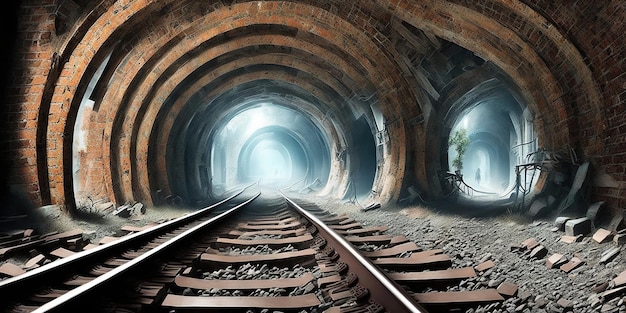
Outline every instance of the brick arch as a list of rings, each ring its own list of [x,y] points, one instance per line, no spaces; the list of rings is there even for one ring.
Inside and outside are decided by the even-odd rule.
[[[539,116],[541,121],[539,128],[543,145],[549,149],[558,149],[568,145],[575,146],[576,139],[580,138],[579,125],[584,123],[572,113],[579,111],[592,112],[590,118],[600,125],[605,118],[600,105],[601,97],[598,87],[579,50],[545,18],[526,5],[518,1],[507,0],[487,5],[481,2],[463,1],[452,1],[458,4],[433,1],[427,5],[410,4],[406,1],[378,1],[394,8],[393,12],[413,25],[480,54],[491,61],[510,75],[521,88],[531,110]],[[579,78],[580,91],[565,85],[575,78]],[[568,93],[582,93],[584,101],[575,101]],[[600,147],[592,145],[592,150]]]
[[[216,91],[202,98],[207,104],[201,110],[186,110],[198,112],[193,114],[192,120],[189,124],[178,127],[178,134],[172,140],[181,144],[175,147],[168,145],[170,151],[184,151],[184,153],[178,153],[178,158],[171,158],[169,165],[177,166],[181,168],[190,165],[179,163],[183,157],[193,154],[199,159],[199,150],[194,151],[193,147],[202,146],[209,146],[215,134],[232,117],[252,104],[260,102],[272,102],[273,104],[296,110],[308,117],[323,133],[324,137],[328,139],[330,145],[328,150],[333,154],[337,153],[344,147],[350,145],[352,141],[351,134],[343,131],[349,125],[346,121],[338,119],[323,119],[328,110],[322,110],[315,99],[298,98],[304,94],[308,95],[315,94],[314,90],[302,90],[299,96],[293,91],[283,91],[286,89],[301,88],[294,83],[302,84],[290,78],[283,73],[276,73],[280,75],[285,75],[284,79],[273,79],[268,84],[275,85],[280,82],[284,87],[270,92],[271,96],[264,95],[261,99],[251,99],[258,91],[254,90],[248,91],[258,84],[262,84],[269,81],[257,72],[236,77],[236,82],[226,82],[218,87]],[[334,190],[334,196],[342,196],[347,184],[347,176],[344,170],[335,173],[331,172],[329,181],[335,181],[327,189]],[[331,158],[331,167],[341,168],[337,159]],[[287,93],[291,96],[285,97],[274,92]],[[180,113],[179,118],[184,121],[184,113]],[[336,103],[329,103],[329,105],[336,105]],[[231,91],[237,89],[236,93]],[[174,128],[172,132],[177,132]]]
[[[211,91],[199,100],[198,103],[206,103],[205,106],[211,104],[215,98],[227,91],[256,80],[271,78],[273,80],[285,82],[291,84],[296,85],[305,90],[311,95],[320,99],[330,106],[341,106],[332,97],[328,97],[324,91],[311,84],[283,71],[270,70],[268,71],[258,71],[239,75],[216,86],[211,86]],[[181,111],[175,114],[168,114],[174,118],[166,119],[169,121],[161,127],[162,131],[155,131],[154,135],[159,137],[154,146],[156,151],[162,151],[153,155],[158,165],[154,166],[143,163],[140,167],[158,168],[165,169],[167,158],[164,153],[171,144],[169,141],[174,134],[176,138],[185,137],[182,135],[176,135],[178,131],[185,131],[187,125],[179,122],[188,120],[192,118],[197,114],[204,114],[196,107],[190,108],[186,100],[178,109]],[[158,187],[167,186],[168,180],[166,173],[160,171],[154,174],[160,176],[158,183]],[[320,110],[317,112],[318,116],[323,116],[324,112]],[[144,171],[142,179],[149,179]],[[180,146],[176,149],[183,149],[185,146]],[[175,123],[174,116],[179,123]],[[186,113],[183,108],[187,108]],[[142,186],[147,187],[143,183]]]
[[[396,88],[392,88],[389,79],[384,79],[382,80],[376,80],[382,82],[381,85],[383,86],[383,90],[380,94],[382,99],[386,99],[384,98],[390,99],[389,102],[394,104],[398,104],[396,103],[391,101],[396,97],[399,92]],[[400,115],[399,114],[401,106],[397,106],[392,110],[388,110],[388,115],[396,114]],[[402,127],[395,127],[397,128],[392,128],[396,131],[403,131]],[[401,164],[401,162],[395,162],[394,166],[390,166],[390,168],[395,167],[399,164]],[[127,144],[128,139],[127,138],[123,138],[123,144]],[[271,21],[272,17],[271,16],[267,16],[268,22]],[[402,121],[397,121],[398,125],[401,125]],[[225,23],[221,25],[230,25],[229,23]],[[123,82],[118,83],[121,85],[126,84]],[[254,20],[258,22],[258,18]],[[373,71],[373,73],[377,73],[377,71]],[[129,165],[125,165],[126,169]],[[302,19],[298,19],[299,22]],[[106,143],[105,146],[107,146]],[[109,146],[111,146],[110,143]],[[242,19],[237,19],[240,20]],[[211,30],[214,31],[216,30]],[[376,65],[379,66],[381,65]],[[370,74],[373,75],[375,74]],[[381,77],[383,76],[378,76]],[[393,176],[395,175],[390,175]]]
[[[131,146],[144,147],[148,139],[149,134],[152,130],[152,124],[145,121],[153,121],[161,107],[157,104],[151,106],[147,109],[145,117],[142,119],[141,128],[138,132],[139,136],[136,136],[137,132],[133,130],[133,136],[130,138],[138,138],[139,144]],[[189,72],[203,62],[220,57],[220,49],[215,49],[202,54],[201,57],[197,57],[195,62],[190,62],[169,78],[176,81],[183,80]],[[238,47],[253,46],[265,42],[272,42],[271,37],[275,37],[278,41],[281,37],[272,36],[268,37],[264,36],[259,36],[262,38],[248,39],[243,39],[239,41],[240,45],[232,42],[225,44],[233,48]],[[244,63],[239,60],[233,62],[231,66],[244,66],[252,64],[250,60],[258,62],[271,62],[277,63],[281,60],[275,56],[270,55],[243,59]],[[150,98],[157,102],[161,102],[158,99],[166,98],[179,83],[167,83],[163,90],[155,91],[155,95]],[[294,60],[290,57],[284,57],[282,61],[290,66],[297,68],[308,68],[308,72],[313,72],[314,68],[302,60]],[[341,82],[332,83],[333,79],[329,75],[324,81],[330,82],[334,90],[339,90],[347,88],[342,84],[356,85],[352,82],[343,83]],[[220,71],[214,71],[205,79],[198,80],[200,86],[216,78]],[[166,118],[164,126],[160,127],[162,129],[170,130],[172,118]],[[141,186],[148,186],[147,181],[146,173],[141,174],[142,180]],[[185,91],[177,102],[182,105],[187,97]],[[146,155],[142,152],[137,156],[136,160],[142,162],[146,159],[139,156]],[[143,196],[149,195],[145,190],[141,192]],[[125,123],[131,125],[132,118]],[[144,99],[143,94],[136,98]],[[143,169],[142,164],[137,167]],[[343,80],[350,79],[346,76]],[[173,117],[178,113],[172,113]],[[165,134],[165,139],[169,136]]]

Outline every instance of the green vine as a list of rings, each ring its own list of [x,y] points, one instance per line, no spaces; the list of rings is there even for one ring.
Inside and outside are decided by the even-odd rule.
[[[461,129],[454,132],[453,136],[449,138],[449,142],[448,143],[449,147],[455,145],[455,150],[457,154],[455,158],[452,162],[452,164],[456,169],[459,173],[463,167],[463,160],[464,156],[470,141],[466,129]]]

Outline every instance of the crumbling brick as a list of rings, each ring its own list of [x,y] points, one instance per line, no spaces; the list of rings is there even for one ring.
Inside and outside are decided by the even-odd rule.
[[[561,254],[555,253],[546,260],[546,266],[550,269],[556,267],[558,267],[567,262],[567,258],[563,255]]]
[[[569,262],[561,266],[560,269],[567,273],[568,273],[577,268],[583,264],[584,264],[584,261],[577,257],[573,257]]]
[[[611,240],[612,239],[612,235],[611,232],[605,229],[601,228],[599,228],[595,233],[592,238],[592,239],[598,243],[603,243]]]

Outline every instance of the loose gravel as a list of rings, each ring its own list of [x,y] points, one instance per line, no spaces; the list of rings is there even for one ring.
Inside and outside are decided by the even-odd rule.
[[[374,210],[364,211],[358,203],[340,203],[327,199],[308,196],[302,201],[316,204],[322,208],[338,214],[345,214],[367,226],[388,226],[387,234],[404,235],[423,249],[441,249],[453,258],[453,268],[474,266],[491,259],[496,265],[474,278],[463,281],[449,291],[471,290],[497,286],[505,280],[519,286],[517,295],[504,301],[470,309],[466,312],[613,312],[626,313],[626,294],[607,301],[599,301],[592,289],[596,286],[609,281],[626,269],[624,246],[615,259],[605,264],[600,263],[602,253],[616,246],[613,242],[598,244],[587,235],[581,242],[567,243],[559,241],[564,232],[554,231],[554,219],[532,220],[522,215],[504,213],[498,216],[469,218],[417,206],[406,207],[390,206]],[[557,268],[549,269],[546,265],[546,259],[554,253],[564,254],[568,259],[579,257],[585,264],[568,273]],[[549,251],[543,258],[533,258],[515,248],[528,238],[534,238]],[[368,247],[369,251],[381,247]]]

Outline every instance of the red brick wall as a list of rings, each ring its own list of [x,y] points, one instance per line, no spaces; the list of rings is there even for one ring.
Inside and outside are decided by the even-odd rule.
[[[316,1],[271,2],[258,7],[256,2],[237,5],[239,12],[221,8],[224,2],[162,1],[155,3],[131,1],[126,5],[101,2],[94,8],[83,8],[63,34],[56,34],[55,23],[58,1],[20,0],[18,33],[2,124],[3,140],[0,157],[6,165],[6,182],[23,190],[36,205],[71,202],[71,153],[68,138],[84,86],[95,66],[103,60],[110,35],[125,40],[118,49],[129,49],[131,58],[122,60],[107,93],[90,118],[89,151],[84,160],[90,164],[85,182],[97,195],[122,200],[148,196],[146,172],[150,170],[146,155],[150,136],[155,136],[151,122],[158,115],[156,108],[176,85],[161,84],[159,70],[172,63],[168,58],[188,52],[185,45],[163,46],[169,40],[184,35],[212,37],[217,29],[225,30],[257,21],[289,25],[300,29],[302,33],[316,33],[358,60],[366,71],[361,79],[375,87],[391,126],[394,148],[384,173],[403,176],[404,162],[421,162],[404,151],[423,151],[425,132],[405,125],[404,121],[420,114],[415,95],[398,69],[393,66],[395,52],[389,50],[389,24],[393,13],[419,28],[423,28],[491,59],[525,90],[524,96],[535,113],[541,145],[556,151],[573,149],[581,159],[592,159],[619,184],[619,188],[596,188],[593,199],[607,201],[613,206],[622,207],[626,192],[623,185],[626,180],[626,97],[624,23],[626,4],[620,0],[581,1],[445,0],[420,1],[410,0]],[[400,189],[403,179],[395,179],[387,189],[391,194]],[[154,168],[162,181],[168,181],[160,160]],[[428,164],[418,163],[414,172],[426,176]],[[151,62],[155,72],[147,72],[143,62]],[[193,70],[176,73],[178,81]],[[201,20],[208,12],[215,12],[209,20]],[[146,21],[163,24],[152,28]],[[166,141],[169,128],[159,138]],[[156,82],[161,90],[150,89]],[[63,11],[65,17],[73,15]]]

